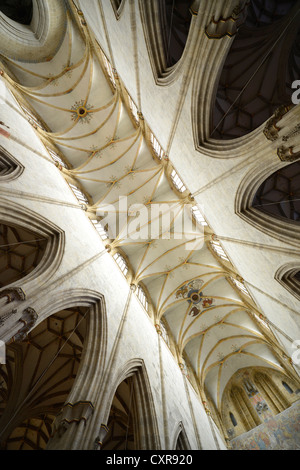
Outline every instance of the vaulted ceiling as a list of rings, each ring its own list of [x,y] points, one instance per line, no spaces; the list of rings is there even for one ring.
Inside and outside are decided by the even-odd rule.
[[[7,347],[7,358],[6,365],[0,368],[0,412],[2,426],[1,430],[2,436],[6,436],[4,448],[8,450],[41,450],[45,448],[52,430],[53,420],[60,410],[70,392],[79,367],[86,329],[85,315],[88,309],[78,308],[71,308],[58,312],[38,325],[28,336],[26,340],[20,343],[13,343]],[[23,422],[20,423],[20,415],[16,412],[21,409]],[[13,423],[16,427],[11,434],[7,431],[14,428]]]
[[[299,27],[299,17],[296,10],[291,11],[295,6],[295,2],[289,1],[270,1],[254,0],[248,3],[247,15],[244,22],[239,28],[224,62],[217,91],[215,106],[213,112],[212,137],[216,139],[234,139],[249,133],[265,122],[280,105],[290,104],[290,91],[292,82],[299,77],[299,39],[297,35]],[[289,33],[288,38],[285,33],[288,29]]]
[[[171,331],[181,354],[189,360],[201,385],[208,390],[217,407],[221,407],[222,393],[230,377],[238,370],[245,367],[264,366],[282,370],[270,341],[264,334],[268,327],[259,319],[259,312],[246,289],[239,280],[238,274],[194,204],[178,174],[172,177],[173,168],[171,162],[155,152],[150,139],[144,131],[144,125],[118,77],[105,61],[100,50],[86,31],[83,35],[69,11],[66,32],[58,52],[46,62],[21,62],[8,57],[1,57],[8,74],[7,79],[17,98],[22,99],[23,111],[44,143],[52,150],[48,158],[54,157],[65,177],[85,194],[81,202],[88,205],[88,212],[94,220],[106,214],[102,224],[109,227],[104,243],[112,254],[121,253],[128,262],[131,284],[142,284],[152,310],[151,314],[155,323],[163,318]],[[120,197],[127,199],[128,214],[120,202]],[[114,226],[115,215],[121,223]],[[182,229],[181,218],[188,224]],[[149,212],[153,216],[149,225]]]

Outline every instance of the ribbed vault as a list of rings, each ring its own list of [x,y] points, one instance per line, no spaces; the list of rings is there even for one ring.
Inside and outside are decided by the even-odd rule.
[[[299,76],[300,61],[299,52],[299,5],[291,1],[277,1],[253,0],[248,3],[247,17],[236,33],[223,66],[218,86],[212,120],[212,138],[229,140],[243,136],[254,130],[267,120],[279,106],[290,103],[291,85]]]
[[[39,264],[46,250],[47,240],[38,236],[33,232],[19,226],[8,225],[3,223],[0,226],[0,288],[22,279],[34,270]]]
[[[39,324],[22,343],[12,342],[7,348],[7,359],[6,364],[0,367],[1,386],[0,391],[1,400],[0,409],[1,419],[0,423],[2,448],[9,450],[44,450],[51,434],[53,421],[63,405],[69,394],[77,374],[82,353],[86,327],[85,315],[88,309],[80,308],[69,308],[56,313]]]
[[[126,92],[118,76],[97,45],[86,32],[85,24],[79,35],[76,23],[68,12],[67,30],[62,45],[54,57],[43,63],[25,64],[5,57],[7,72],[6,79],[25,109],[29,110],[39,118],[33,124],[42,141],[56,149],[55,162],[71,186],[78,201],[87,211],[88,216],[102,225],[102,238],[110,254],[122,253],[130,266],[127,277],[131,284],[144,286],[153,310],[153,318],[156,324],[163,318],[173,335],[180,355],[187,354],[200,388],[208,390],[216,408],[220,409],[224,389],[231,376],[240,368],[262,366],[283,370],[273,345],[274,338],[267,325],[259,317],[259,312],[233,266],[219,245],[213,244],[214,236],[199,211],[169,160],[157,152],[143,118]],[[130,447],[134,440],[128,413],[128,401],[130,385],[129,380],[117,391],[110,420],[114,423],[109,445],[116,448],[121,445],[121,435],[128,431]]]
[[[253,200],[252,205],[255,208],[276,218],[288,220],[295,222],[299,222],[300,218],[300,162],[297,161],[289,165],[283,167],[272,174],[263,182],[257,191]]]

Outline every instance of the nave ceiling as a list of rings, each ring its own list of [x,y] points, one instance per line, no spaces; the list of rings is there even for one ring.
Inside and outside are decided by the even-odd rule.
[[[60,47],[54,56],[43,62],[24,62],[2,56],[4,78],[22,107],[23,114],[31,123],[48,150],[49,161],[56,165],[69,183],[75,185],[75,194],[90,219],[98,222],[104,244],[112,255],[120,254],[128,266],[127,279],[130,284],[142,286],[149,306],[149,314],[156,324],[164,320],[178,347],[179,354],[190,363],[202,387],[206,388],[217,407],[221,409],[222,394],[229,380],[237,370],[247,367],[269,367],[283,372],[278,350],[274,349],[273,336],[238,275],[198,208],[180,178],[170,161],[157,151],[160,147],[127,93],[123,83],[102,54],[100,47],[90,35],[86,26],[81,26],[79,14],[77,24],[73,17],[74,9],[67,12],[67,25]],[[151,234],[146,216],[150,211],[160,223]],[[160,204],[172,211],[170,219],[165,214],[156,212]],[[191,221],[188,230],[181,231],[180,219]],[[125,198],[132,212],[124,211],[119,197]],[[120,223],[113,232],[113,225],[116,216]],[[100,216],[107,213],[104,223]],[[141,239],[139,228],[144,232]]]

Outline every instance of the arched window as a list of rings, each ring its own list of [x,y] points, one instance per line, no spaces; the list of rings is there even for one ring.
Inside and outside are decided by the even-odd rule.
[[[103,65],[106,72],[110,81],[113,86],[114,90],[117,87],[115,79],[113,67],[112,66],[106,55],[100,46],[98,42],[97,44],[98,44],[102,60]]]
[[[197,222],[201,225],[203,226],[207,226],[207,222],[205,220],[202,214],[199,209],[198,205],[194,205],[196,206],[192,206],[192,214],[196,221]]]
[[[58,166],[60,166],[67,169],[68,167],[66,163],[63,160],[58,154],[58,153],[51,148],[46,146],[46,148],[49,154],[53,160],[56,164]]]
[[[181,193],[183,193],[187,189],[183,182],[177,173],[175,169],[173,169],[170,176],[171,178],[171,180],[177,190]]]
[[[91,220],[95,228],[99,234],[102,240],[104,241],[108,239],[108,236],[107,231],[103,225],[102,225],[100,220],[96,219],[93,219]]]
[[[252,203],[252,207],[275,218],[299,223],[300,219],[300,161],[296,161],[278,170],[272,174],[261,184],[256,193]]]
[[[69,185],[71,189],[78,201],[79,202],[86,205],[88,204],[88,200],[86,196],[80,188],[74,184],[73,183],[69,183]]]
[[[28,25],[30,24],[32,19],[33,13],[33,4],[32,0],[1,0],[0,11],[11,19],[21,24]]]
[[[214,139],[228,140],[237,138],[252,132],[272,116],[274,112],[279,106],[291,103],[292,87],[293,81],[299,78],[300,65],[299,58],[299,37],[297,33],[299,22],[295,2],[291,0],[251,0],[248,9],[248,13],[245,21],[239,28],[224,63],[216,93],[215,105],[213,109],[211,136]]]
[[[168,332],[166,327],[163,321],[160,321],[160,325],[161,335],[164,340],[169,347],[170,345],[170,341]]]
[[[29,333],[25,341],[13,343],[7,346],[6,364],[0,366],[0,436],[1,448],[9,450],[41,450],[45,449],[51,435],[54,418],[60,411],[70,393],[79,368],[86,334],[86,318],[87,308],[82,307],[65,309],[56,313],[42,322]]]
[[[37,128],[47,131],[47,130],[42,123],[33,112],[24,105],[22,104],[20,104],[20,106],[29,123],[35,128]]]
[[[137,125],[139,122],[139,120],[138,109],[135,103],[132,99],[128,92],[127,95],[127,97],[130,110],[133,117]]]
[[[212,248],[217,254],[220,258],[228,262],[229,262],[229,260],[224,250],[218,240],[214,238],[211,242],[210,240],[210,245]]]
[[[115,253],[113,256],[113,257],[124,275],[125,276],[126,276],[129,270],[128,265],[123,256],[119,253]]]
[[[141,285],[138,285],[136,291],[137,296],[143,306],[148,313],[149,308],[149,304],[147,298],[147,297],[143,288]]]
[[[233,277],[230,277],[230,279],[234,285],[238,288],[241,293],[249,297],[250,297],[249,293],[247,289],[244,284],[244,282],[242,282],[237,279]]]
[[[229,413],[230,419],[234,427],[237,426],[237,422],[235,417],[233,413],[231,412]]]
[[[160,160],[162,159],[165,153],[161,146],[152,132],[151,131],[150,138],[151,144],[155,154],[158,158]]]

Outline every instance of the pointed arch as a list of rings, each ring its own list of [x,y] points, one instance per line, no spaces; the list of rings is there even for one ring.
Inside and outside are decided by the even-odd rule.
[[[46,305],[40,313],[40,321],[23,342],[13,342],[7,346],[7,364],[0,368],[0,376],[4,384],[0,393],[1,437],[2,448],[10,449],[29,449],[62,448],[61,438],[68,426],[88,420],[93,411],[93,406],[96,396],[97,384],[103,372],[106,350],[107,331],[105,301],[102,295],[94,291],[75,289],[55,296],[54,303]],[[64,448],[68,448],[69,443],[64,442]]]
[[[38,214],[33,212],[25,207],[0,197],[0,219],[2,228],[2,232],[6,238],[7,243],[3,243],[3,245],[11,244],[13,246],[2,248],[5,256],[10,256],[11,250],[16,251],[19,247],[28,246],[28,269],[24,269],[24,266],[17,266],[19,274],[15,276],[11,272],[7,273],[7,277],[3,266],[3,276],[1,287],[8,286],[13,287],[18,286],[21,280],[23,289],[27,289],[31,282],[38,278],[40,285],[49,280],[58,268],[61,262],[64,253],[65,237],[64,232],[54,224]],[[33,248],[30,239],[35,246],[34,253],[31,252]]]
[[[18,178],[22,174],[24,170],[24,166],[0,145],[0,182],[5,183],[10,182]]]
[[[33,8],[33,4],[32,0],[3,0],[0,7],[0,11],[12,20],[17,22],[21,24],[28,25],[30,24],[32,20]]]
[[[176,430],[175,431],[172,445],[172,449],[180,451],[185,450],[191,450],[191,447],[185,430],[184,426],[182,422],[180,422],[177,426]]]
[[[0,223],[0,252],[1,256],[0,269],[0,288],[19,282],[37,268],[41,261],[45,252],[47,242],[44,237],[40,238],[31,230],[27,230],[16,225],[11,225]]]
[[[155,80],[157,85],[167,85],[177,78],[181,68],[181,64],[184,60],[191,41],[191,33],[197,12],[193,8],[195,1],[174,0],[149,0],[145,2],[144,0],[139,0],[139,4],[141,17],[147,49]]]
[[[279,162],[273,161],[259,167],[255,166],[244,176],[237,190],[235,202],[235,213],[243,219],[259,230],[275,238],[288,243],[294,246],[298,247],[300,238],[300,228],[299,221],[295,220],[291,220],[287,217],[272,215],[266,211],[261,210],[260,204],[255,203],[257,193],[262,190],[265,183],[267,190],[269,184],[276,180],[276,175],[284,174],[287,168],[293,170],[291,166],[297,164],[297,169],[300,163],[296,162],[289,165]],[[280,206],[280,201],[281,193],[274,191],[274,200],[270,202],[270,207],[274,205]],[[298,178],[299,170],[295,174],[295,178]],[[295,188],[296,193],[300,188]],[[295,212],[298,213],[297,207]],[[291,199],[295,199],[294,195]],[[287,195],[287,200],[290,198]]]
[[[300,222],[300,161],[296,161],[279,169],[266,178],[257,190],[252,203],[252,206],[265,213],[269,214],[273,217],[288,222]]]
[[[78,288],[56,293],[54,298],[51,298],[51,302],[46,304],[42,309],[40,313],[40,321],[52,315],[57,311],[67,308],[79,307],[89,309],[88,320],[89,334],[90,336],[83,354],[84,354],[83,369],[85,362],[88,375],[81,376],[82,383],[76,387],[84,394],[84,391],[91,392],[91,384],[96,375],[97,381],[102,374],[106,359],[107,343],[107,315],[106,304],[104,296],[99,292],[87,289],[82,289]],[[94,399],[95,397],[91,395],[89,399]],[[73,397],[73,401],[79,398]]]
[[[119,20],[123,12],[124,7],[125,5],[125,1],[127,0],[111,0],[112,7],[117,20]]]
[[[1,367],[1,378],[5,379],[5,390],[2,390],[2,399],[3,411],[1,419],[1,448],[8,450],[19,450],[28,449],[39,450],[44,449],[49,439],[54,418],[58,413],[68,396],[78,373],[78,369],[81,359],[86,331],[86,326],[84,318],[85,313],[84,309],[76,308],[68,308],[56,313],[42,322],[29,333],[25,341],[17,342],[7,345],[7,358],[5,368]],[[74,329],[73,337],[69,337],[70,323]]]
[[[293,263],[287,263],[282,266],[276,271],[275,275],[275,279],[286,289],[294,296],[300,301],[300,262],[295,262]]]
[[[130,445],[131,450],[153,450],[161,448],[154,403],[150,383],[143,359],[133,359],[128,361],[117,375],[113,383],[111,396],[114,398],[107,404],[105,414],[107,424],[109,431],[103,443],[102,449],[106,450],[111,449],[113,444],[118,446],[119,450],[126,448]],[[123,434],[119,434],[120,438],[117,443],[115,441],[114,424],[120,432],[123,428]]]
[[[16,60],[24,62],[35,62],[48,60],[53,57],[60,45],[66,30],[66,23],[67,17],[65,4],[60,0],[52,0],[51,4],[46,0],[32,0],[32,16],[25,20],[30,24],[24,25],[17,22],[5,15],[5,10],[0,11],[0,41],[3,54]]]
[[[246,19],[239,28],[226,55],[215,92],[215,99],[212,108],[211,131],[211,138],[218,140],[232,140],[242,137],[258,128],[269,119],[277,108],[291,102],[291,88],[293,81],[299,77],[298,51],[294,46],[299,40],[298,32],[299,16],[299,5],[292,1],[268,2],[264,0],[257,0],[249,2]]]
[[[280,105],[290,106],[293,92],[291,85],[299,76],[299,3],[286,0],[281,2],[258,0],[242,0],[238,5],[233,1],[224,3],[212,18],[205,31],[207,36],[205,46],[208,54],[215,58],[208,62],[204,72],[200,62],[196,68],[193,80],[193,88],[194,102],[192,108],[192,124],[195,148],[201,153],[213,158],[236,158],[248,151],[250,138],[254,146],[259,144],[263,125]],[[212,82],[211,77],[217,77]],[[218,33],[215,38],[213,32]]]

